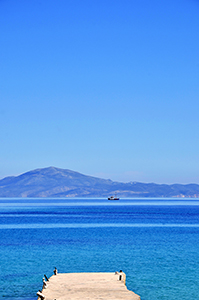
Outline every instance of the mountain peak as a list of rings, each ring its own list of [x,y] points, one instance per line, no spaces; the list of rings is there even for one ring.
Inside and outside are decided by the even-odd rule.
[[[178,184],[170,185],[165,184],[163,185],[152,183],[151,184],[132,181],[128,183],[123,183],[85,175],[68,169],[63,169],[52,166],[44,168],[40,168],[27,172],[15,177],[11,176],[0,180],[0,197],[107,197],[116,193],[117,193],[119,197],[169,197],[199,197],[199,185],[195,184],[183,185]]]

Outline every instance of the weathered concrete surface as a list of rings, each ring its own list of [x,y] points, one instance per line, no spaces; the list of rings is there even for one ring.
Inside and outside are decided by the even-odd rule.
[[[45,300],[55,300],[84,299],[102,299],[106,300],[113,299],[123,299],[140,300],[140,297],[131,291],[127,290],[123,280],[119,282],[118,278],[119,276],[112,273],[65,273],[63,274],[59,273],[55,276],[54,274],[49,280],[48,285],[46,289],[43,289],[42,293],[45,295]]]

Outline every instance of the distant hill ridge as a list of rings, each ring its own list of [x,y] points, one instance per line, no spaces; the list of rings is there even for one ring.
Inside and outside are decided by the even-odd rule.
[[[176,197],[199,197],[199,184],[174,184],[170,185],[164,184],[147,183],[133,182],[126,183],[116,182],[109,179],[108,180],[82,174],[71,170],[52,167],[45,168],[37,169],[22,174],[18,176],[10,176],[0,180],[0,197],[106,197],[110,195],[114,195],[116,192],[119,197]]]

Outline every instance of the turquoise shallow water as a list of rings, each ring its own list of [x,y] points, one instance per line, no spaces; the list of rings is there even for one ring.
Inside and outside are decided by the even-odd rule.
[[[55,265],[59,272],[108,272],[122,269],[127,275],[127,287],[140,295],[142,300],[157,300],[161,299],[182,300],[199,299],[199,270],[198,266],[199,258],[199,200],[143,199],[122,200],[115,202],[102,199],[0,199],[0,299],[17,300],[37,300],[36,293],[41,287],[43,275],[51,276]]]

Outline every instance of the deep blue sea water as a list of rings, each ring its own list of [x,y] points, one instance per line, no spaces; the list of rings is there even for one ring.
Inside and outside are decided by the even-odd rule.
[[[36,293],[42,286],[43,275],[51,276],[55,265],[59,272],[114,272],[121,269],[127,274],[127,287],[141,296],[141,300],[182,300],[199,299],[199,200],[181,199],[177,200],[171,199],[123,199],[119,201],[110,201],[103,199],[41,199],[0,199],[0,300],[6,299],[11,300],[37,300]]]

